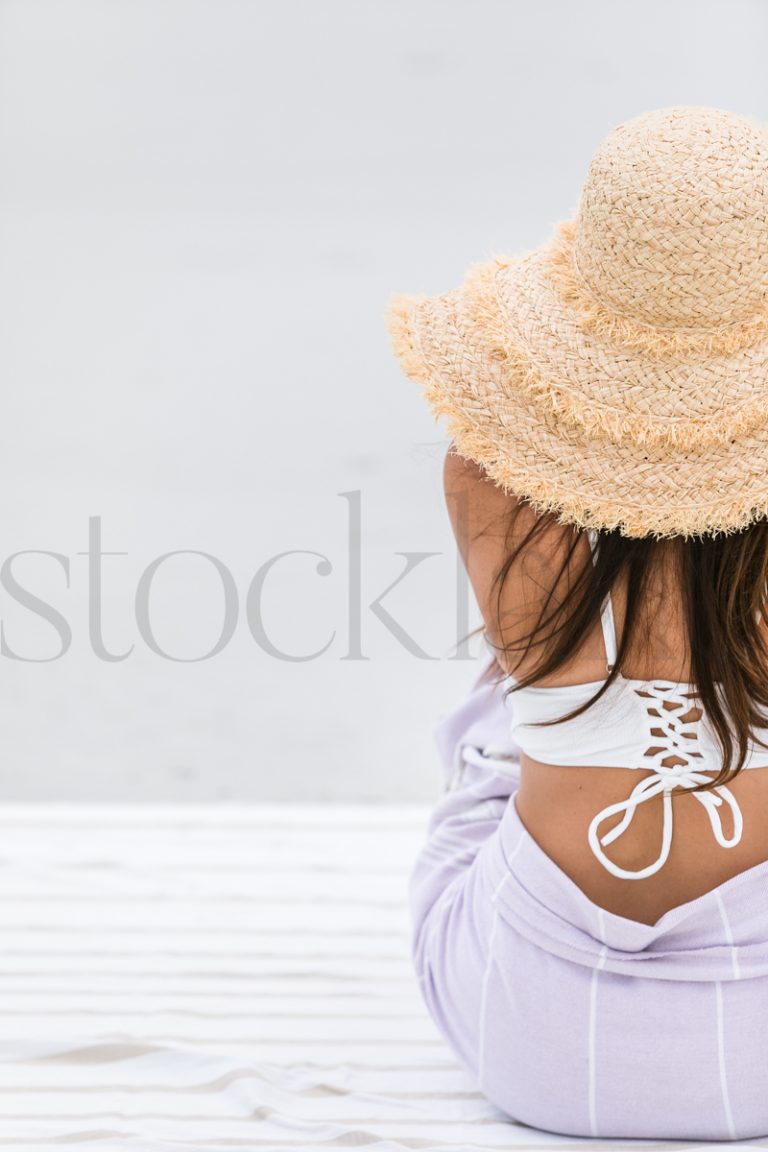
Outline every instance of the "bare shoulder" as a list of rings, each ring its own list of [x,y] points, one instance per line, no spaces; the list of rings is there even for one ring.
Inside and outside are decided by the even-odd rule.
[[[486,633],[495,644],[512,644],[530,631],[549,592],[557,593],[574,556],[570,551],[572,535],[551,517],[540,518],[530,504],[498,486],[480,466],[458,455],[451,445],[444,460],[444,489],[446,502],[457,545],[482,614]],[[507,561],[522,543],[518,562],[507,569]],[[512,673],[527,670],[524,662],[515,668],[505,666],[505,671]],[[502,569],[506,572],[500,588],[496,581]],[[527,539],[536,525],[538,530],[532,540]]]
[[[529,503],[497,485],[480,465],[458,454],[451,444],[445,456],[443,471],[444,493],[449,514],[458,543],[464,553],[471,543],[486,541],[496,548],[513,546],[525,538],[540,519]],[[549,556],[553,563],[561,553],[563,533],[561,526],[553,523],[552,526],[542,525],[536,539],[535,550],[540,557]]]

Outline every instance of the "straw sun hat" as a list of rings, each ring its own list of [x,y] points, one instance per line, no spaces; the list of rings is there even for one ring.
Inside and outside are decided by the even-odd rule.
[[[602,141],[591,159],[575,216],[557,223],[548,242],[533,250],[513,256],[498,255],[470,266],[460,287],[435,295],[393,295],[385,317],[394,352],[407,376],[422,386],[434,416],[444,416],[457,453],[479,464],[498,486],[528,501],[538,511],[583,528],[618,528],[622,536],[693,536],[735,532],[768,513],[768,129],[756,119],[705,106],[682,105],[655,110],[620,123]]]

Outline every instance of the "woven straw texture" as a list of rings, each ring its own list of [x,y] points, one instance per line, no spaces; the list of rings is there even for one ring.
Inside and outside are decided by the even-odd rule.
[[[680,105],[649,112],[615,126],[592,157],[575,217],[557,222],[549,240],[537,249],[513,256],[498,255],[470,266],[460,287],[433,296],[394,294],[388,302],[386,322],[394,351],[407,377],[421,385],[435,417],[445,417],[455,451],[478,464],[502,489],[529,501],[537,511],[582,528],[617,529],[626,537],[729,534],[768,514],[768,129],[754,118],[704,106]]]

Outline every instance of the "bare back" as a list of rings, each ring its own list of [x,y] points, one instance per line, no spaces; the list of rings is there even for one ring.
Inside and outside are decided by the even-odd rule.
[[[728,786],[744,814],[744,829],[740,843],[726,852],[713,845],[709,820],[704,807],[683,791],[672,796],[675,832],[668,861],[658,873],[630,883],[606,871],[590,849],[586,835],[590,822],[600,808],[623,799],[646,771],[642,769],[548,765],[521,754],[521,784],[515,800],[519,816],[540,847],[596,903],[615,914],[652,925],[669,910],[707,893],[729,878],[768,859],[768,767],[741,772]],[[489,635],[497,645],[508,638],[498,632],[493,581],[509,550],[504,534],[514,500],[487,479],[479,468],[451,453],[445,461],[445,492],[454,532]],[[628,679],[690,680],[690,667],[679,591],[672,571],[656,573],[642,609],[648,622],[649,647],[642,653],[629,653],[620,670]],[[545,592],[563,563],[554,536],[550,542],[544,538],[521,570],[517,564],[506,578],[501,601],[502,619],[514,619],[523,634],[535,624]],[[662,799],[659,795],[639,809],[630,829],[613,846],[612,857],[620,867],[636,869],[658,854],[662,831]],[[596,620],[594,630],[579,652],[552,677],[537,681],[537,687],[583,684],[606,677],[606,656],[601,626]],[[617,633],[621,635],[626,605],[626,589],[619,583],[612,592]],[[521,507],[518,518],[520,534],[525,535],[535,515],[529,508]],[[573,558],[574,570],[589,560],[589,544],[585,538]],[[518,678],[532,667],[523,662],[501,670]]]

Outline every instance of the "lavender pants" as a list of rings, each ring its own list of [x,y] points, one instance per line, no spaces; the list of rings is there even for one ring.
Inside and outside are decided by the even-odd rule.
[[[514,801],[519,782],[519,751],[508,731],[514,696],[504,699],[502,686],[482,683],[479,675],[465,699],[439,719],[434,732],[446,788],[431,813],[425,839],[412,868],[409,887],[413,962],[427,1009],[449,1045],[489,1100],[516,1121],[555,1133],[597,1137],[728,1141],[768,1135],[768,862],[759,864],[703,896],[671,910],[651,927],[611,913],[594,904],[539,846],[520,821]]]

